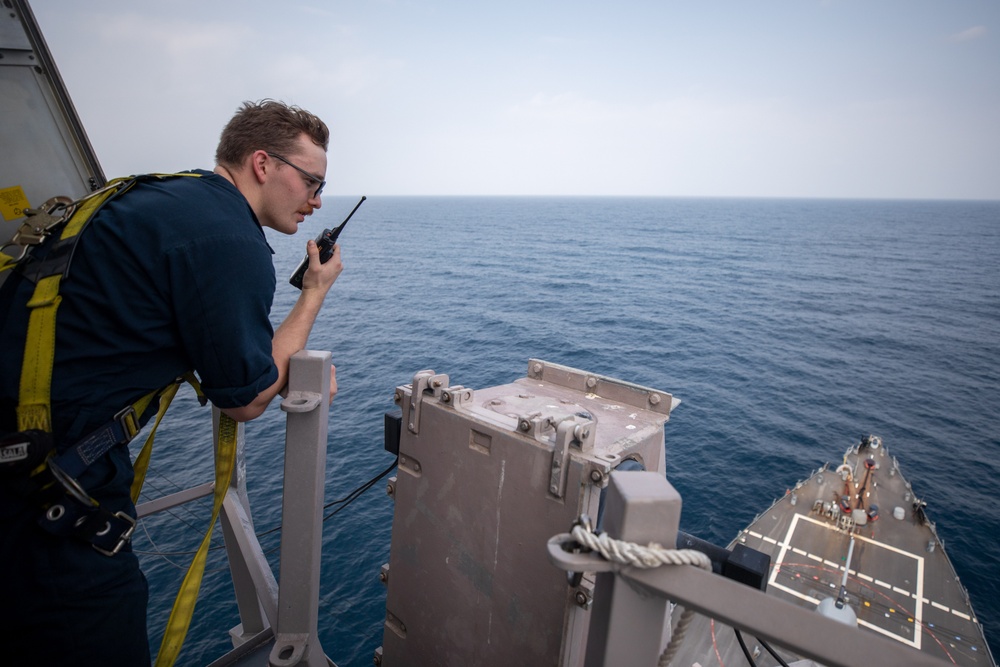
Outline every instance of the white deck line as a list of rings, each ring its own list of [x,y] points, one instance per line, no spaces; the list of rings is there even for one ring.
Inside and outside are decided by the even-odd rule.
[[[916,557],[917,563],[917,568],[916,589],[914,593],[915,604],[914,605],[915,631],[915,644],[916,648],[920,649],[923,633],[923,612],[924,606],[922,602],[924,598],[924,575],[925,561],[923,557]]]
[[[920,632],[916,633],[916,637],[914,641],[907,640],[900,636],[885,629],[867,622],[861,619],[858,619],[858,624],[876,632],[897,640],[903,643],[916,648],[919,648],[919,640]]]

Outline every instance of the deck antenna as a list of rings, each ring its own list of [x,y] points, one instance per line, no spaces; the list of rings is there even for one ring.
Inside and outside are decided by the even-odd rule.
[[[824,616],[848,625],[857,626],[857,617],[854,611],[847,603],[847,597],[846,586],[851,564],[855,542],[853,533],[850,538],[849,547],[837,599],[825,598],[818,604],[817,611]]]

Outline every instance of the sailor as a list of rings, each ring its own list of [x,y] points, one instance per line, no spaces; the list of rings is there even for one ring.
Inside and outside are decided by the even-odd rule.
[[[197,372],[205,397],[236,421],[254,420],[286,385],[290,356],[302,349],[329,290],[343,269],[338,246],[329,261],[321,263],[315,241],[306,242],[309,264],[298,300],[276,331],[268,320],[277,279],[262,226],[289,235],[323,202],[329,133],[323,121],[307,111],[272,100],[244,103],[221,133],[214,171],[195,170],[192,176],[144,179],[100,209],[77,239],[70,269],[60,286],[50,393],[51,439],[58,454],[109,423],[142,396],[171,384],[188,370]],[[147,583],[125,537],[116,549],[99,549],[84,536],[58,536],[43,529],[35,491],[21,479],[0,472],[0,564],[4,578],[0,620],[1,663],[15,665],[149,665],[146,620]],[[16,413],[33,281],[17,270],[0,287],[0,348],[3,358],[0,380],[0,438],[20,432]],[[120,443],[75,477],[85,495],[99,502],[102,510],[136,517],[129,493],[133,472],[126,443]],[[331,369],[331,401],[336,391],[335,370]]]

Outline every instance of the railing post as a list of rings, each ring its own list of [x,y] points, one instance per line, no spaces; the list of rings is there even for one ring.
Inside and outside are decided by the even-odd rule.
[[[241,623],[229,631],[236,648],[272,628],[277,614],[277,596],[278,586],[254,532],[246,486],[245,429],[243,423],[238,424],[236,458],[228,492],[224,500],[220,517]],[[214,441],[217,447],[220,412],[213,406],[213,417]]]
[[[278,607],[275,643],[269,658],[270,666],[281,667],[306,664],[312,667],[325,667],[329,664],[318,639],[318,597],[320,574],[329,402],[331,353],[302,350],[290,359],[288,395],[280,405],[287,415]]]
[[[612,572],[597,574],[585,665],[590,666],[625,664],[654,665],[670,637],[670,617],[668,600],[635,587]],[[660,472],[611,472],[602,527],[613,538],[643,545],[654,543],[672,547],[676,542],[681,510],[681,497]]]

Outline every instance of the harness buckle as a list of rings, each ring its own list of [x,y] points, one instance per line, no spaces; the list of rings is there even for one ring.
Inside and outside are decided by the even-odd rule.
[[[54,459],[50,457],[47,461],[47,468],[51,472],[52,476],[62,487],[68,496],[85,508],[93,508],[98,506],[98,503],[90,497],[77,480],[64,472]]]
[[[57,482],[63,487],[67,499],[51,505],[44,514],[41,523],[44,528],[55,535],[73,535],[87,541],[97,551],[106,556],[115,556],[131,540],[138,522],[124,511],[111,512],[101,507],[98,502],[89,496],[76,480],[69,476],[50,460],[48,468]]]
[[[138,521],[123,511],[114,512],[113,518],[117,518],[126,524],[125,528],[119,535],[113,548],[109,550],[101,547],[96,542],[92,543],[92,547],[100,553],[106,556],[113,556],[120,552],[123,547],[130,542],[136,527]],[[111,521],[110,520],[105,523],[104,529],[96,533],[95,538],[100,538],[111,533],[112,529]]]
[[[128,441],[131,441],[140,430],[138,416],[133,406],[129,405],[124,408],[115,415],[113,419],[121,428],[123,433]]]

